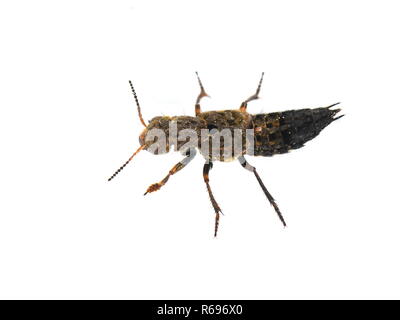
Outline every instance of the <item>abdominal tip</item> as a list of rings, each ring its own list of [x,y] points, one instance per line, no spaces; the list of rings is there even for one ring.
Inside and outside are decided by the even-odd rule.
[[[337,105],[341,103],[340,102],[336,102],[338,103],[335,103],[325,108],[329,108],[328,109]]]
[[[335,118],[333,118],[333,121],[337,120],[343,117],[345,115],[341,115]]]

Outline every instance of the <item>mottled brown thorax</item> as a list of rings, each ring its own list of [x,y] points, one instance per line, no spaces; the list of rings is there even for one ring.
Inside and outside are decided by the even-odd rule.
[[[203,121],[206,126],[205,128],[209,130],[209,135],[205,138],[202,136],[201,144],[208,144],[208,150],[200,149],[200,151],[206,159],[221,161],[231,161],[246,153],[246,149],[247,145],[246,140],[246,129],[252,128],[252,118],[249,113],[236,110],[225,110],[221,111],[213,111],[200,113],[197,117]]]

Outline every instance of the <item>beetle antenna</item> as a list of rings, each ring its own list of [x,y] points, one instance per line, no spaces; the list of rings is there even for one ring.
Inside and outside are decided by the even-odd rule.
[[[144,127],[148,127],[147,126],[144,120],[143,119],[140,106],[135,90],[131,81],[129,79],[129,83],[136,102],[139,118],[141,122],[144,126]]]
[[[134,156],[142,150],[144,149],[145,145],[144,143],[143,145],[139,147],[125,163],[107,180],[110,181],[117,175],[118,175],[121,170],[123,170],[126,165],[132,160]]]

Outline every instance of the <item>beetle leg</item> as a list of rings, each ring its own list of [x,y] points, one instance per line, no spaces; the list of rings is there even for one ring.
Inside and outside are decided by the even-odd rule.
[[[244,101],[242,103],[240,107],[240,111],[242,112],[246,112],[247,107],[247,103],[253,100],[259,99],[259,97],[258,95],[260,91],[262,82],[263,80],[264,72],[262,72],[261,78],[260,80],[255,94],[254,94]]]
[[[214,237],[218,236],[217,235],[219,223],[220,213],[223,213],[222,212],[214,197],[209,184],[209,172],[211,169],[213,165],[211,161],[207,161],[204,165],[203,170],[203,177],[206,184],[207,190],[213,207],[216,215],[215,220],[215,222]]]
[[[194,149],[189,149],[186,154],[186,157],[179,162],[170,170],[168,174],[164,179],[157,183],[155,183],[149,186],[147,190],[144,194],[145,195],[148,193],[154,192],[160,189],[169,179],[169,177],[185,167],[195,156],[196,154],[196,150]]]
[[[200,102],[203,97],[208,97],[210,96],[206,93],[201,81],[198,75],[198,72],[196,72],[196,77],[197,77],[200,88],[201,89],[199,94],[196,100],[195,109],[195,114],[196,116],[201,113],[201,111]]]
[[[263,191],[270,203],[274,208],[279,218],[285,227],[286,227],[286,225],[285,221],[275,200],[269,192],[263,183],[256,170],[256,168],[250,165],[243,156],[241,156],[238,158],[241,165],[246,169],[252,172],[253,172]]]

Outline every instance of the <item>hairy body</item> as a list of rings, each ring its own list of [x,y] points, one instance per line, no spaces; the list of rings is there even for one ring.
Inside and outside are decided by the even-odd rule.
[[[193,146],[201,150],[200,143],[206,143],[201,137],[201,130],[209,130],[210,132],[206,138],[210,144],[207,154],[201,153],[206,160],[221,161],[225,162],[235,160],[241,156],[247,154],[246,130],[252,132],[254,139],[254,149],[251,155],[258,156],[270,156],[287,153],[291,150],[303,147],[306,142],[316,137],[327,125],[336,120],[335,116],[341,109],[331,109],[332,106],[321,108],[291,110],[282,112],[264,113],[252,115],[246,112],[235,110],[201,112],[195,117],[188,116],[158,117],[153,118],[140,137],[139,142],[147,150],[155,142],[151,139],[147,141],[145,139],[149,130],[158,129],[164,132],[167,139],[165,152],[169,152],[171,148],[170,142],[170,122],[176,122],[177,132],[188,129],[194,131],[199,139],[197,140],[198,144]],[[224,130],[229,130],[230,134],[234,137],[234,130],[242,130],[241,151],[229,157],[224,157],[224,152],[227,148],[223,139],[218,147],[220,152],[215,152],[215,145],[211,143],[213,138]],[[176,141],[177,151],[186,152],[188,147],[186,140],[182,141]],[[160,149],[156,149],[155,154],[159,154]]]
[[[109,179],[113,179],[132,159],[140,150],[146,150],[154,154],[168,153],[173,147],[185,155],[184,159],[177,163],[162,180],[149,186],[145,194],[157,191],[166,184],[170,177],[185,167],[195,156],[197,148],[206,160],[203,169],[203,177],[215,214],[214,236],[217,235],[221,210],[212,192],[209,181],[209,172],[212,167],[213,161],[229,161],[238,160],[243,167],[254,174],[260,186],[268,200],[273,207],[282,223],[286,226],[285,221],[275,200],[265,186],[257,172],[256,168],[250,165],[243,155],[250,155],[268,157],[278,154],[283,154],[295,149],[303,147],[306,142],[314,138],[328,125],[343,116],[335,117],[341,109],[330,109],[337,104],[321,108],[292,110],[280,112],[256,114],[253,115],[247,112],[247,104],[251,101],[257,99],[262,83],[263,73],[256,92],[242,103],[239,109],[231,110],[201,112],[200,100],[207,95],[198,75],[197,77],[201,89],[195,105],[195,116],[162,116],[153,118],[147,125],[142,117],[139,103],[131,81],[130,83],[138,109],[139,117],[145,128],[139,137],[140,147]],[[183,135],[183,139],[180,139],[180,134],[185,132],[191,135]],[[236,140],[240,141],[237,149],[235,144]],[[249,144],[249,133],[253,143]],[[194,142],[190,139],[194,136],[196,138]],[[226,139],[226,137],[233,137],[233,139]],[[162,134],[157,136],[153,133]],[[223,131],[227,135],[222,135]]]

